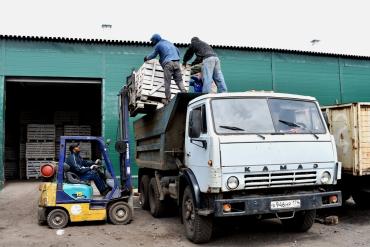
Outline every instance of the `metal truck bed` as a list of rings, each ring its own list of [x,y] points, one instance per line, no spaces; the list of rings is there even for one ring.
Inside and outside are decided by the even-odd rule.
[[[150,168],[160,170],[174,170],[178,169],[175,158],[179,158],[183,162],[184,145],[185,125],[187,106],[191,100],[201,95],[202,94],[190,93],[179,93],[172,99],[168,105],[158,110],[151,114],[146,115],[140,119],[134,122],[135,137],[136,145],[136,159],[137,165],[141,168]]]

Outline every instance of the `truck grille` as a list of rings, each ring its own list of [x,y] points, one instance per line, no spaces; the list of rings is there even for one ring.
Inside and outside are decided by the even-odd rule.
[[[245,189],[261,188],[272,187],[284,187],[288,186],[309,185],[314,185],[316,182],[316,171],[288,171],[284,172],[278,171],[280,172],[260,173],[252,173],[244,175],[245,181]]]

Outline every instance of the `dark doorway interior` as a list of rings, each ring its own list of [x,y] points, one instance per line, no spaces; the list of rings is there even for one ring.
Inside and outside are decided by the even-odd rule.
[[[78,79],[74,79],[72,83],[65,83],[65,80],[61,81],[53,82],[53,80],[40,80],[40,83],[34,77],[32,81],[26,80],[22,82],[21,78],[16,81],[10,80],[6,80],[5,90],[6,94],[5,99],[5,153],[4,157],[5,175],[5,180],[14,179],[27,179],[25,149],[25,144],[30,141],[27,138],[27,127],[29,124],[38,125],[50,124],[55,126],[56,134],[54,145],[58,151],[59,136],[64,134],[63,131],[66,127],[77,126],[90,126],[91,134],[97,136],[101,135],[102,124],[101,83],[78,83]],[[56,153],[55,160],[58,157]]]

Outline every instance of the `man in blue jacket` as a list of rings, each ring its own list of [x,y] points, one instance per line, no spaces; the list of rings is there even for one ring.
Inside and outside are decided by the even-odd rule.
[[[166,40],[162,39],[159,34],[154,34],[150,39],[154,47],[153,52],[144,58],[144,62],[153,59],[159,55],[159,61],[163,69],[164,73],[165,95],[166,99],[161,101],[165,104],[169,102],[171,98],[171,80],[173,76],[173,78],[179,88],[181,92],[186,92],[182,79],[181,67],[179,62],[180,58],[179,51],[177,47],[172,43]]]
[[[66,162],[70,167],[70,171],[74,173],[79,176],[81,180],[88,181],[93,180],[100,193],[105,196],[110,190],[102,178],[101,178],[96,169],[98,168],[97,162],[89,161],[85,160],[84,161],[80,155],[80,148],[79,143],[72,143],[69,148],[69,149],[71,153],[66,160]]]

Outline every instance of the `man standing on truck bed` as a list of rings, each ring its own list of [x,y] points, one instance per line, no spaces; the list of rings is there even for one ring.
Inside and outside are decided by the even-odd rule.
[[[192,65],[203,63],[202,67],[203,85],[203,93],[210,93],[212,88],[212,81],[215,81],[219,93],[227,92],[227,87],[221,70],[220,61],[216,54],[210,45],[203,41],[202,41],[197,37],[193,37],[191,40],[191,44],[187,50],[184,56],[183,61],[184,66],[192,58],[195,53],[196,57],[197,58],[193,61]]]
[[[161,102],[167,105],[171,98],[171,78],[173,77],[175,81],[181,92],[187,92],[183,84],[180,63],[179,64],[180,57],[178,48],[172,43],[166,40],[162,39],[159,34],[154,34],[150,39],[154,47],[154,51],[143,59],[145,63],[148,60],[154,59],[158,54],[160,58],[159,61],[163,69],[164,74],[165,94],[166,99],[161,100],[163,101]]]

